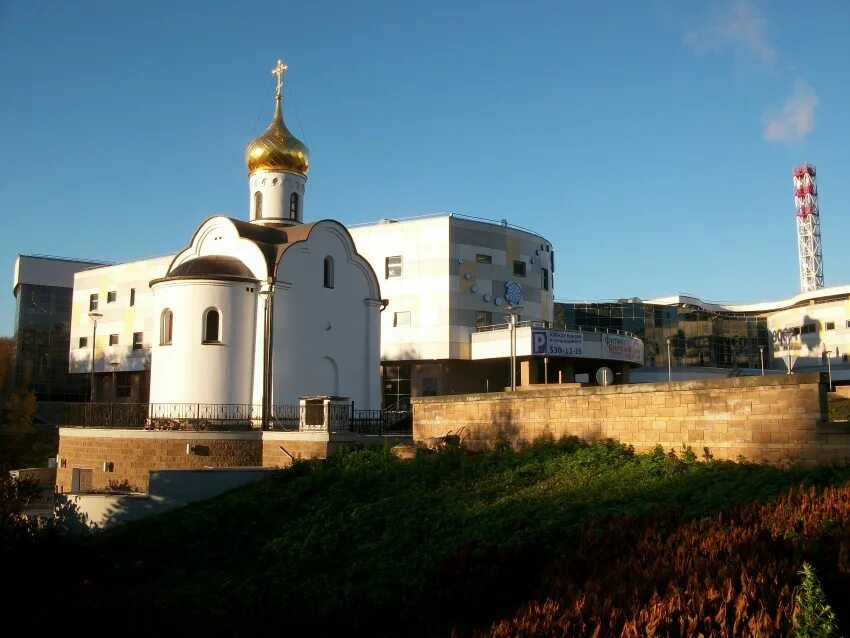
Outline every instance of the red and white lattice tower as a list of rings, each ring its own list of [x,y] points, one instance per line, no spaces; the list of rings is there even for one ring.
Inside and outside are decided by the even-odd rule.
[[[808,163],[795,168],[793,172],[794,178],[795,200],[799,254],[800,278],[801,292],[808,292],[824,288],[820,225],[816,181],[816,168]]]

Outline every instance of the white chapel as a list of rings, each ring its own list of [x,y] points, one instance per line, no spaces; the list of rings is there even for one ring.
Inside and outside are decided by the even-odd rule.
[[[247,146],[250,222],[216,215],[202,222],[186,248],[176,254],[165,275],[150,282],[155,320],[152,343],[150,403],[248,404],[261,405],[297,404],[302,397],[323,396],[346,397],[362,409],[380,408],[380,313],[383,307],[378,280],[370,264],[359,254],[347,229],[335,219],[304,223],[303,214],[309,158],[307,147],[288,130],[283,120],[282,75],[286,68],[280,61],[273,72],[278,77],[274,114],[266,131]]]

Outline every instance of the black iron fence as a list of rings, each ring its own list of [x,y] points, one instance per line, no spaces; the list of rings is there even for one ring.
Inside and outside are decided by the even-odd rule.
[[[270,405],[268,419],[264,424],[262,406],[250,404],[157,403],[70,403],[65,405],[63,426],[75,427],[137,429],[165,431],[246,431],[263,429],[279,431],[324,431],[379,435],[410,435],[412,431],[412,417],[410,410],[357,410],[354,404],[314,403],[303,405]]]

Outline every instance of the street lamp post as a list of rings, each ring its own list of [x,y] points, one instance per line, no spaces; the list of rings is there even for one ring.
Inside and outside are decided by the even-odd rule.
[[[103,317],[102,313],[93,311],[89,312],[89,316],[93,323],[92,342],[91,346],[92,348],[90,377],[90,401],[92,404],[95,400],[95,361],[97,321]]]
[[[671,339],[667,337],[666,342],[667,348],[668,370],[668,382],[672,382],[672,369],[671,346]]]
[[[112,385],[113,401],[117,400],[116,372],[117,366],[118,368],[119,362],[117,361],[113,361],[109,363],[112,368]]]
[[[765,375],[764,362],[764,347],[765,346],[761,345],[759,347],[760,355],[761,371],[761,375],[764,376]]]
[[[510,328],[510,351],[511,369],[510,373],[511,387],[512,392],[516,390],[516,332],[517,316],[523,310],[522,306],[514,306],[508,305],[507,309]]]

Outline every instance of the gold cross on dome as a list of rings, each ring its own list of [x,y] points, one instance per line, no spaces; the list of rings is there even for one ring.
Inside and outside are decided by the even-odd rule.
[[[286,64],[285,64],[279,59],[275,68],[270,72],[277,77],[277,91],[276,96],[281,98],[282,92],[282,78],[283,74],[288,68]]]

